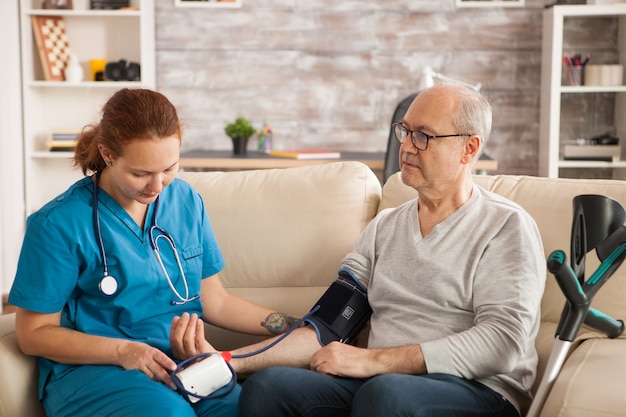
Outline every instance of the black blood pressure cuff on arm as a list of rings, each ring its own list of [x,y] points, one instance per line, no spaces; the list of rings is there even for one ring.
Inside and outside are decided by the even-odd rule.
[[[372,312],[367,300],[367,289],[345,269],[341,269],[339,273],[339,277],[334,281],[314,306],[317,310],[305,322],[313,326],[316,331],[320,344],[324,346],[333,341],[338,341],[344,343],[348,342],[361,330],[368,320]]]

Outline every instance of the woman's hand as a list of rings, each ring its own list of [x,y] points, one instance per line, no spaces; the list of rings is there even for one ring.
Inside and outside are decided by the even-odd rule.
[[[180,317],[176,317],[172,320],[170,336],[170,343],[174,357],[180,360],[184,360],[196,355],[203,353],[215,352],[217,350],[205,340],[204,325],[204,321],[195,314],[183,313]]]
[[[170,374],[176,367],[176,363],[164,353],[158,349],[150,346],[144,343],[136,342],[128,342],[121,346],[119,353],[119,362],[122,367],[127,370],[139,370],[155,381],[160,381],[175,390],[177,388],[172,381]]]
[[[91,335],[60,326],[61,312],[49,314],[44,314],[18,308],[16,316],[16,329],[17,339],[21,350],[25,353],[32,356],[41,356],[60,363],[77,365],[88,364],[98,364],[119,366],[127,370],[137,370],[144,373],[153,380],[161,382],[175,389],[169,373],[176,368],[176,363],[163,352],[144,343],[117,338]]]

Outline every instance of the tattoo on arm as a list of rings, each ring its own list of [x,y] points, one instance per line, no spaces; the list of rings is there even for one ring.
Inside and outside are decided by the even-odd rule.
[[[293,316],[278,312],[273,312],[268,315],[265,320],[260,323],[261,326],[266,328],[271,334],[279,334],[284,332],[298,321],[298,318]]]

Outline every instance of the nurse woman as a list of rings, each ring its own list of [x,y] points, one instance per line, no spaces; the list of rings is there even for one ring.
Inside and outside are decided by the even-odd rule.
[[[8,301],[17,306],[16,325],[18,343],[23,353],[39,357],[39,396],[49,417],[112,416],[190,416],[238,416],[239,386],[223,397],[191,403],[175,389],[169,373],[176,368],[176,359],[170,346],[170,329],[173,321],[202,319],[222,327],[251,334],[271,335],[285,330],[294,318],[261,307],[226,293],[218,275],[224,266],[224,261],[200,195],[177,177],[182,130],[175,108],[163,94],[145,89],[122,89],[114,94],[103,107],[101,121],[83,130],[75,150],[75,163],[86,176],[28,218],[15,280]]]

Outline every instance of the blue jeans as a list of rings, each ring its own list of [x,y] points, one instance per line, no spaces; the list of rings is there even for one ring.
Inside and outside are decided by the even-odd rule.
[[[520,417],[514,406],[499,394],[480,383],[445,374],[429,374],[420,376],[400,374],[385,374],[366,379],[338,378],[303,369],[284,367],[275,367],[256,372],[243,384],[239,405],[241,417],[285,417],[289,416],[308,417],[389,417],[398,416],[407,417],[454,416],[509,417]]]

